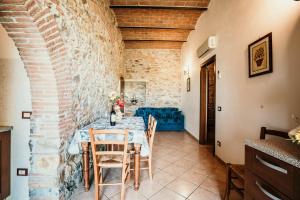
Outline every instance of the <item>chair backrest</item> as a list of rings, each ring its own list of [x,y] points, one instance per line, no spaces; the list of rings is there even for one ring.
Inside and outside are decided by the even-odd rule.
[[[284,132],[276,130],[272,130],[268,129],[265,127],[261,127],[260,138],[261,139],[265,139],[266,134],[267,135],[271,135],[285,138],[289,138],[288,133],[286,132]]]
[[[90,142],[91,140],[92,151],[94,166],[96,166],[101,158],[101,156],[110,157],[118,157],[121,159],[123,163],[125,163],[127,158],[128,142],[128,130],[95,130],[91,128],[90,130],[89,128]],[[112,139],[107,140],[107,138],[114,138]],[[103,139],[103,137],[107,137],[106,139]]]
[[[154,119],[155,121],[155,118],[150,114],[149,113],[148,120],[148,125],[147,130],[149,131],[153,122]]]
[[[148,134],[149,138],[149,142],[150,152],[152,152],[152,149],[154,141],[154,137],[156,132],[157,120],[154,118],[153,117],[152,124],[151,123],[150,128]]]

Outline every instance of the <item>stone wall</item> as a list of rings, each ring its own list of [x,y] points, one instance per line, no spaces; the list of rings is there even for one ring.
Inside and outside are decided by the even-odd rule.
[[[124,71],[125,75],[125,79],[132,79],[143,80],[147,81],[146,86],[146,99],[145,106],[162,107],[176,107],[181,108],[181,78],[182,72],[180,66],[180,62],[181,58],[179,49],[125,49],[125,67]]]
[[[126,106],[125,109],[125,114],[128,115],[133,115],[135,114],[135,110],[140,107],[144,107],[146,104],[146,84],[148,83],[141,81],[126,81],[125,84],[124,97]],[[136,103],[132,103],[131,99],[136,99],[137,101]]]
[[[72,77],[73,89],[73,102],[72,111],[77,114],[73,116],[76,127],[80,127],[104,115],[108,108],[107,96],[112,91],[118,91],[120,74],[119,71],[120,67],[123,63],[123,44],[120,32],[116,27],[117,25],[113,12],[109,7],[109,0],[89,0],[85,1],[79,0],[60,0],[59,5],[59,9],[54,9],[58,7],[52,5],[61,33],[70,60],[69,64]]]
[[[109,7],[109,0],[89,0],[85,1],[79,0],[62,0],[55,4],[51,4],[52,11],[56,17],[59,29],[67,51],[69,68],[72,78],[72,108],[74,128],[79,128],[106,114],[109,108],[108,103],[108,94],[112,91],[119,91],[120,67],[123,63],[123,44],[121,35],[117,27],[116,21],[113,13]],[[66,143],[61,155],[63,159],[60,186],[60,191],[66,199],[71,195],[72,191],[77,187],[82,178],[81,169],[81,155],[74,156],[67,153],[68,143],[73,138],[68,135],[63,138]]]
[[[100,117],[108,110],[107,95],[112,90],[118,90],[119,84],[119,68],[123,62],[123,42],[115,21],[115,17],[109,7],[109,0],[16,0],[14,1],[0,1],[0,8],[1,13],[0,22],[17,47],[29,78],[32,100],[32,116],[30,121],[31,129],[29,146],[30,150],[29,195],[30,199],[68,199],[71,193],[77,186],[81,178],[81,160],[79,155],[69,155],[66,150],[75,130]]]

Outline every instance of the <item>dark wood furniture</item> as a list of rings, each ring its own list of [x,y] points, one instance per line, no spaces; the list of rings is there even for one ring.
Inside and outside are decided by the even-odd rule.
[[[244,195],[244,180],[245,178],[244,165],[234,164],[227,163],[226,166],[227,175],[226,183],[226,187],[224,199],[227,200],[229,199],[230,191],[230,190],[234,189],[236,191],[243,197]]]
[[[246,173],[245,180],[245,200],[281,200],[300,200],[300,168],[293,166],[288,163],[278,159],[263,152],[249,146],[246,146],[245,169]]]
[[[265,139],[266,135],[271,135],[280,137],[288,139],[289,137],[287,132],[285,132],[274,130],[267,129],[266,127],[261,127],[260,138],[261,139]]]
[[[230,190],[233,189],[237,191],[243,198],[244,196],[245,174],[245,166],[243,165],[226,163],[227,173],[226,188],[225,192],[224,197],[223,199],[228,200],[230,195]],[[260,139],[265,139],[267,134],[268,135],[276,136],[284,138],[289,138],[288,133],[280,131],[267,129],[266,127],[261,127],[260,135]]]
[[[1,127],[0,125],[0,158],[1,162],[0,177],[0,199],[4,199],[10,196],[10,159],[11,139],[11,127]]]

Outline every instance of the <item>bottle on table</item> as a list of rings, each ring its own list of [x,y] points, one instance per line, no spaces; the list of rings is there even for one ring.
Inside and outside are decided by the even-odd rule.
[[[110,115],[110,124],[111,126],[115,126],[116,125],[116,121],[117,117],[116,113],[113,107],[112,108]]]

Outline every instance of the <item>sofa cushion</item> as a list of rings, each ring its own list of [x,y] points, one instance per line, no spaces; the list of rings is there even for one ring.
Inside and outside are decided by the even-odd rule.
[[[180,112],[178,108],[167,107],[161,108],[144,107],[137,109],[135,116],[142,116],[147,127],[149,114],[150,114],[155,117],[158,122],[157,129],[159,131],[180,131],[184,130],[184,115],[183,117],[181,110]]]

